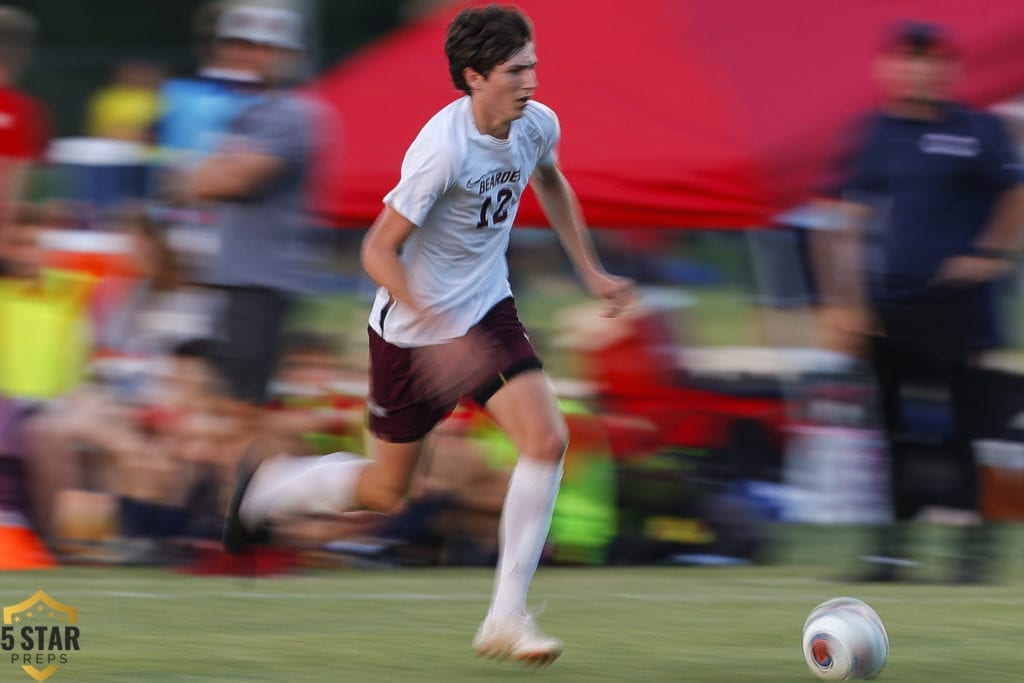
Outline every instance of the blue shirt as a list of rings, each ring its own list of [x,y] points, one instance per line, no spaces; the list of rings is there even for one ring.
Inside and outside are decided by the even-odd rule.
[[[875,301],[914,300],[940,294],[928,286],[943,261],[951,256],[970,253],[974,242],[988,225],[999,196],[1021,181],[1015,171],[1015,152],[1001,121],[991,114],[947,104],[939,121],[900,118],[880,113],[868,121],[865,137],[843,191],[846,199],[874,206],[876,219],[869,227],[865,253],[870,297]]]
[[[161,92],[163,112],[157,131],[158,142],[161,147],[173,150],[187,150],[203,156],[217,150],[224,134],[233,118],[265,97],[259,88],[247,82],[199,76],[192,78],[173,79],[164,83]]]

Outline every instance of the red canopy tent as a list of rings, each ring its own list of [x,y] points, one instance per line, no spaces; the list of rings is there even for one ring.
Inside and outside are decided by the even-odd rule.
[[[763,225],[779,212],[804,198],[845,125],[872,102],[871,60],[888,26],[907,18],[937,21],[951,27],[967,62],[962,96],[973,103],[987,103],[1024,91],[1024,6],[1017,0],[986,0],[982,7],[973,0],[787,0],[783,2],[699,0],[515,0],[534,22],[538,48],[539,99],[554,108],[562,122],[561,161],[592,225],[604,227],[699,227],[736,228]],[[396,183],[404,151],[426,119],[458,95],[449,81],[442,45],[445,26],[460,8],[474,3],[456,2],[376,43],[322,76],[310,89],[326,102],[340,134],[325,137],[316,192],[317,211],[338,225],[368,225],[379,212],[383,195]],[[521,206],[519,225],[543,225],[543,217],[532,197]]]

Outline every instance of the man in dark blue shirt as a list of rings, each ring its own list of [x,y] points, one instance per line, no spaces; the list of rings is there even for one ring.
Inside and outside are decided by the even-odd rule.
[[[870,341],[870,357],[877,383],[883,423],[889,441],[893,511],[897,523],[881,529],[869,579],[894,580],[908,563],[903,555],[906,521],[921,510],[921,476],[912,472],[914,446],[903,438],[909,427],[904,409],[904,390],[909,382],[928,380],[948,392],[953,428],[944,443],[959,485],[949,504],[973,511],[978,509],[977,475],[972,448],[978,417],[984,409],[984,393],[977,389],[976,357],[999,342],[991,284],[1012,269],[1021,245],[1024,222],[1024,186],[1015,172],[1014,149],[997,117],[949,102],[946,96],[957,65],[952,47],[939,28],[923,24],[905,24],[895,32],[878,61],[878,75],[887,98],[882,109],[868,119],[843,190],[843,212],[856,229],[854,277],[832,277],[847,313],[847,330],[864,333]],[[955,577],[959,581],[983,580],[989,568],[985,537],[990,533],[988,524],[968,530]]]

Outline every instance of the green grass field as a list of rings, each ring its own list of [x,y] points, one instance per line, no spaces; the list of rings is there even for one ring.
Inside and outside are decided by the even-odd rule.
[[[0,603],[11,606],[39,590],[78,608],[82,650],[54,674],[50,681],[521,681],[811,681],[800,651],[800,632],[805,615],[818,602],[837,595],[861,596],[879,611],[889,630],[893,651],[880,679],[896,682],[1011,681],[1024,678],[1020,646],[1024,632],[1024,574],[1019,556],[1013,557],[1007,582],[982,588],[929,585],[855,585],[831,581],[848,549],[849,533],[835,543],[833,530],[816,529],[785,545],[781,564],[735,568],[543,568],[534,584],[532,603],[548,602],[540,623],[567,642],[566,654],[551,668],[538,672],[477,659],[468,645],[488,600],[492,574],[487,569],[317,570],[280,578],[191,577],[165,569],[75,568],[0,575]],[[0,681],[32,680],[5,657],[0,663]]]

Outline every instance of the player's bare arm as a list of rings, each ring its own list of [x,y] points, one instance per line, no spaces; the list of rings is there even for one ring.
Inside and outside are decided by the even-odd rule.
[[[556,165],[538,165],[531,178],[531,185],[550,223],[589,294],[608,304],[603,314],[611,318],[620,314],[635,301],[635,287],[632,280],[607,273],[597,257],[577,199],[569,183]]]
[[[403,264],[398,257],[401,247],[416,228],[414,224],[388,204],[378,217],[363,240],[360,256],[362,264],[366,272],[377,285],[385,287],[393,298],[414,310],[421,310],[421,306],[409,289]]]

